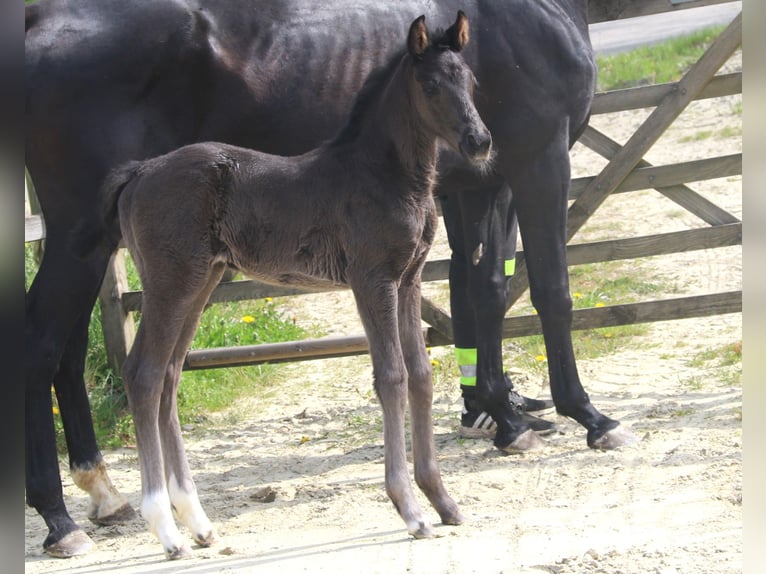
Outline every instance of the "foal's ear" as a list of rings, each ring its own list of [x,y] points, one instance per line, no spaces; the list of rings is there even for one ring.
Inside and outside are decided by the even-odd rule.
[[[445,36],[448,40],[450,49],[457,52],[461,51],[468,42],[469,38],[469,22],[467,17],[463,11],[459,9],[455,23],[446,31]]]
[[[429,43],[428,33],[425,23],[425,16],[421,15],[415,20],[413,22],[410,27],[407,46],[411,55],[418,57],[424,53]]]

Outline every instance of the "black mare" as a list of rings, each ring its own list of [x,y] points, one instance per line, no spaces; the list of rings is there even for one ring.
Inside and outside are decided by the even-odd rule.
[[[335,134],[347,115],[354,94],[372,68],[382,63],[396,48],[402,27],[422,12],[431,21],[445,21],[462,7],[481,36],[463,52],[477,78],[476,106],[492,134],[497,154],[494,173],[480,178],[447,153],[441,157],[439,194],[449,194],[444,206],[453,254],[451,269],[452,312],[456,328],[466,329],[478,348],[477,391],[480,402],[497,422],[496,446],[511,450],[535,446],[534,441],[518,442],[528,429],[511,407],[502,374],[501,335],[508,280],[503,269],[505,235],[517,216],[524,244],[532,298],[544,330],[552,395],[559,413],[574,418],[586,428],[589,446],[610,449],[631,439],[616,422],[595,410],[579,381],[570,336],[571,308],[565,254],[565,231],[569,173],[568,150],[587,121],[595,83],[595,66],[587,34],[586,0],[483,0],[479,2],[408,0],[387,6],[372,0],[195,1],[183,0],[128,3],[118,0],[44,0],[26,7],[26,159],[44,214],[48,239],[42,264],[26,299],[26,500],[42,514],[50,531],[43,545],[50,554],[64,556],[86,551],[92,543],[66,512],[55,450],[50,388],[54,386],[64,422],[71,469],[76,483],[91,493],[90,518],[98,523],[124,519],[132,510],[110,484],[93,433],[83,375],[88,321],[112,250],[107,237],[89,260],[80,260],[69,250],[72,230],[97,224],[98,190],[108,170],[126,161],[156,156],[192,142],[216,140],[282,155],[300,154]],[[357,31],[340,41],[338,29]]]

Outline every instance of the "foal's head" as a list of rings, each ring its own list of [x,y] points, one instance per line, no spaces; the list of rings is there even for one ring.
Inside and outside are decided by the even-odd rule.
[[[472,164],[484,167],[490,159],[492,144],[491,135],[478,114],[473,101],[473,93],[476,79],[460,53],[469,40],[469,26],[467,16],[459,10],[455,23],[435,41],[430,40],[425,23],[425,16],[420,16],[410,26],[407,46],[413,61],[413,71],[410,91],[417,110],[430,129]]]

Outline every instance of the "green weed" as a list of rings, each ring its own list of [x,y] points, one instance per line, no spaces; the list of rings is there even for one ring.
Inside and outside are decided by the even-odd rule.
[[[697,354],[689,360],[690,366],[697,367],[709,366],[712,362],[713,366],[724,367],[741,363],[742,357],[742,340],[712,349],[708,349]]]
[[[597,58],[598,70],[598,78],[597,91],[605,91],[645,85],[677,81],[705,51],[710,44],[723,30],[723,26],[716,26],[658,44],[639,48],[629,52]]]
[[[678,139],[681,143],[685,143],[701,141],[709,139],[723,139],[742,136],[742,127],[737,127],[728,126],[716,131],[706,130],[702,130],[690,135],[684,136]]]
[[[742,340],[736,342],[699,352],[687,361],[690,366],[706,371],[705,379],[715,381],[730,386],[740,386],[742,382]]]
[[[574,309],[594,308],[623,303],[635,302],[648,295],[656,294],[666,290],[667,286],[641,278],[630,264],[625,262],[609,262],[574,266],[570,268],[570,284]],[[644,324],[638,324],[577,331],[572,331],[572,339],[575,356],[579,359],[596,358],[610,354],[625,346],[629,341],[648,332],[648,326]],[[525,371],[539,374],[547,371],[547,358],[543,335],[537,335],[513,340],[505,345],[515,366]],[[530,302],[513,308],[511,315],[525,315],[536,312]]]

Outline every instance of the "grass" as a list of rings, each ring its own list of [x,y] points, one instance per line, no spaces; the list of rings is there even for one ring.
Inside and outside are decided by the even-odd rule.
[[[627,52],[597,58],[598,70],[598,78],[597,91],[606,91],[646,85],[677,81],[699,58],[716,37],[723,31],[724,26],[715,26],[657,44],[643,47]]]
[[[684,143],[688,143],[706,140],[714,138],[717,139],[723,139],[742,136],[742,128],[740,127],[726,126],[719,130],[701,130],[691,135],[679,138],[679,142]]]
[[[688,384],[694,388],[701,388],[705,381],[713,379],[728,386],[742,386],[742,340],[735,342],[702,351],[696,354],[688,360],[688,364],[706,373],[697,380],[688,381]]]
[[[742,341],[739,340],[728,344],[706,349],[695,354],[687,360],[688,365],[698,370],[701,374],[688,378],[683,381],[686,387],[698,391],[703,389],[711,383],[735,387],[742,385]]]
[[[570,267],[570,284],[574,309],[601,307],[614,304],[635,302],[646,296],[665,292],[669,286],[662,283],[648,280],[625,262],[602,263],[582,265]],[[635,337],[647,334],[649,327],[644,324],[598,328],[571,332],[575,356],[579,359],[591,359],[611,354],[628,343]],[[547,360],[543,335],[536,335],[511,340],[505,347],[512,354],[514,365],[524,371],[537,375],[547,372]],[[527,315],[535,312],[532,304],[528,302],[513,309],[511,315]]]

